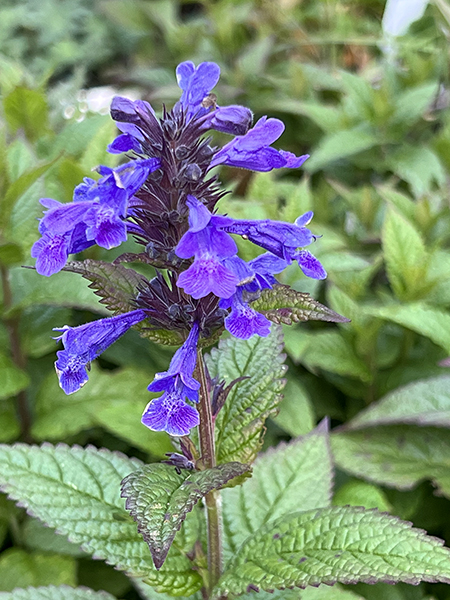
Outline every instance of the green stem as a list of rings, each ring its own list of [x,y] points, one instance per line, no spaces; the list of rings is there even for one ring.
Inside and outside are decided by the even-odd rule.
[[[212,468],[216,465],[214,431],[214,425],[211,408],[211,402],[203,357],[200,348],[197,353],[197,362],[196,371],[200,384],[200,398],[198,407],[200,419],[199,431],[200,447],[202,457],[202,461],[205,468]],[[222,566],[221,518],[220,503],[220,491],[212,491],[205,496],[205,501],[207,517],[208,552],[209,592],[210,593],[220,578]]]
[[[22,351],[20,340],[19,326],[20,322],[18,317],[13,316],[3,319],[8,332],[12,357],[13,361],[18,368],[24,370],[26,366],[26,358]],[[32,443],[31,428],[32,420],[26,392],[23,390],[17,394],[16,399],[17,412],[21,426],[21,440],[27,443]],[[6,313],[12,306],[12,295],[9,278],[9,273],[6,267],[2,266],[0,268],[3,296],[3,307]]]

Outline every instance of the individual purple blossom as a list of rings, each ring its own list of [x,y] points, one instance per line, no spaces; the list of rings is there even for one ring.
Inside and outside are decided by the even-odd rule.
[[[69,254],[78,252],[95,244],[108,249],[118,246],[127,239],[127,228],[126,219],[130,198],[142,185],[150,173],[160,167],[160,161],[155,158],[131,161],[114,169],[106,167],[98,168],[102,177],[97,181],[88,177],[74,190],[74,202],[65,204],[51,199],[41,199],[41,204],[48,209],[40,221],[39,228],[42,238],[33,245],[31,252],[32,257],[36,258],[36,269],[40,275],[49,276],[61,270],[67,261]]]
[[[290,152],[273,149],[270,145],[279,138],[283,132],[285,127],[281,120],[264,116],[245,135],[236,137],[216,153],[209,168],[222,164],[257,171],[270,171],[275,168],[298,168],[306,161],[309,155],[303,155],[299,157]]]
[[[130,328],[146,318],[146,312],[142,310],[135,310],[130,312],[92,322],[76,327],[65,326],[61,328],[55,328],[55,330],[64,332],[55,340],[61,340],[65,349],[57,352],[57,359],[55,366],[59,380],[60,386],[66,394],[71,394],[79,390],[88,380],[87,371],[91,362],[126,332]]]
[[[145,139],[142,130],[146,125],[150,121],[154,128],[159,129],[159,125],[152,107],[149,103],[141,100],[134,101],[120,96],[113,97],[111,108],[111,116],[117,122],[116,125],[122,133],[107,147],[108,152],[115,154],[131,151],[138,153],[143,151],[142,143]]]
[[[186,399],[192,402],[198,402],[198,391],[200,387],[200,383],[192,377],[196,363],[197,346],[199,333],[199,325],[195,322],[185,342],[175,353],[167,371],[156,374],[153,382],[147,387],[150,392],[165,392],[161,397],[150,401],[146,408],[142,417],[142,423],[154,431],[165,431],[171,435],[181,436],[188,435],[191,428],[199,424],[198,412],[193,407],[186,403]]]
[[[227,234],[220,230],[220,226],[228,222],[227,217],[214,215],[194,196],[188,195],[187,204],[190,210],[189,215],[189,229],[183,236],[174,251],[181,258],[188,258],[195,256],[194,263],[185,271],[180,274],[177,281],[177,286],[183,288],[186,293],[197,299],[212,293],[219,297],[228,298],[233,294],[239,281],[236,275],[223,264],[224,259],[234,256],[237,252],[237,247],[233,239]]]
[[[274,274],[282,272],[287,266],[286,261],[268,253],[266,253],[247,263],[238,257],[234,257],[225,261],[228,267],[235,272],[240,279],[240,283],[232,297],[228,299],[220,299],[219,306],[223,309],[231,309],[224,322],[226,328],[232,335],[241,339],[247,339],[256,334],[265,338],[270,332],[271,322],[262,314],[251,307],[249,300],[252,296],[256,298],[262,289],[271,288],[276,282]]]
[[[180,100],[180,104],[186,112],[186,116],[189,121],[195,114],[196,118],[203,116],[209,112],[209,107],[202,106],[202,103],[209,93],[216,85],[220,76],[220,69],[218,65],[212,62],[203,62],[197,67],[189,60],[178,65],[176,72],[177,81],[179,86],[182,90],[182,94]]]

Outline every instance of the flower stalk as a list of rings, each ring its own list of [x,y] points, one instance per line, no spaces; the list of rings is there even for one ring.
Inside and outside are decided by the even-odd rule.
[[[198,409],[200,418],[199,431],[201,458],[204,468],[213,468],[216,464],[214,430],[214,423],[212,415],[210,393],[202,351],[198,349],[197,354],[196,377],[200,384]],[[207,524],[207,530],[209,585],[209,595],[221,576],[222,562],[221,519],[221,500],[219,491],[211,491],[205,497]]]

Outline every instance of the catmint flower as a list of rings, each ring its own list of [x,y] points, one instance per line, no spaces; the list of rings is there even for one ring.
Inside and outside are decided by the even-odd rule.
[[[150,392],[165,392],[161,397],[153,400],[147,405],[142,417],[142,423],[154,431],[165,431],[169,434],[179,436],[188,435],[189,431],[199,423],[198,411],[186,403],[186,399],[192,402],[198,402],[198,392],[200,385],[198,381],[193,378],[193,373],[195,368],[199,328],[198,323],[195,322],[184,344],[175,353],[170,364],[169,369],[165,372],[157,373],[153,382],[147,387]]]
[[[191,119],[194,115],[198,118],[208,113],[210,108],[202,105],[203,100],[207,97],[218,81],[220,76],[220,69],[217,64],[210,62],[201,63],[197,68],[191,61],[187,61],[178,65],[176,72],[177,81],[179,86],[182,90],[182,94],[179,102],[186,114],[187,120]]]
[[[39,274],[49,276],[59,271],[64,267],[69,254],[77,252],[95,244],[108,249],[118,246],[128,238],[126,220],[129,200],[142,185],[150,173],[160,167],[159,159],[151,158],[129,162],[114,169],[99,166],[99,171],[102,176],[99,181],[87,177],[75,190],[73,203],[63,204],[51,199],[42,199],[41,203],[48,209],[40,221],[39,230],[43,237],[32,246],[31,255],[37,259],[36,268]]]
[[[223,264],[223,259],[234,256],[237,252],[237,246],[230,236],[220,230],[220,226],[228,222],[226,217],[212,215],[209,211],[197,198],[189,195],[186,202],[190,209],[189,218],[190,229],[184,235],[175,249],[176,254],[181,258],[188,258],[195,256],[194,263],[178,277],[177,286],[182,287],[186,293],[197,299],[212,293],[219,297],[228,298],[233,294],[239,281],[236,275]]]
[[[87,371],[91,362],[110,346],[130,328],[146,318],[145,310],[136,310],[127,313],[95,321],[76,327],[65,326],[61,328],[55,328],[55,330],[64,332],[55,340],[61,340],[65,349],[57,352],[57,359],[55,366],[59,380],[60,386],[66,394],[71,394],[79,390],[88,380]]]
[[[256,299],[262,289],[270,288],[277,283],[274,274],[282,272],[287,266],[286,261],[268,253],[266,253],[247,263],[238,257],[234,257],[225,261],[228,267],[235,272],[240,279],[240,283],[232,297],[228,299],[221,299],[219,303],[221,309],[231,309],[224,321],[225,327],[232,335],[241,339],[247,339],[256,334],[265,338],[270,332],[271,322],[263,315],[254,310],[249,303],[249,299]]]
[[[222,164],[257,171],[270,171],[275,168],[298,168],[306,161],[309,155],[296,156],[290,152],[274,149],[270,145],[280,137],[284,130],[285,126],[279,119],[264,116],[243,136],[237,136],[216,153],[209,168]]]
[[[175,249],[176,254],[181,258],[195,257],[194,263],[179,275],[177,285],[194,298],[201,298],[211,293],[221,298],[231,298],[236,291],[236,287],[239,283],[239,276],[227,266],[227,260],[237,255],[237,248],[229,233],[238,234],[267,250],[284,261],[286,265],[296,260],[303,271],[307,276],[318,279],[326,278],[326,273],[319,261],[310,252],[298,249],[311,243],[316,238],[305,226],[313,218],[313,213],[309,212],[298,218],[294,224],[271,220],[239,220],[213,214],[195,196],[188,196],[187,203],[189,210],[189,229],[183,236]]]

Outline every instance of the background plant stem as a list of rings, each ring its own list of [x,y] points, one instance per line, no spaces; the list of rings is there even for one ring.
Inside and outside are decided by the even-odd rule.
[[[200,417],[199,434],[202,459],[205,468],[211,468],[216,465],[214,431],[214,426],[211,409],[211,403],[208,384],[202,352],[198,349],[197,356],[197,360],[196,373],[200,383],[200,390],[199,413]],[[222,557],[220,495],[220,491],[212,491],[205,496],[205,501],[207,517],[208,550],[209,594],[220,578],[222,565]]]

